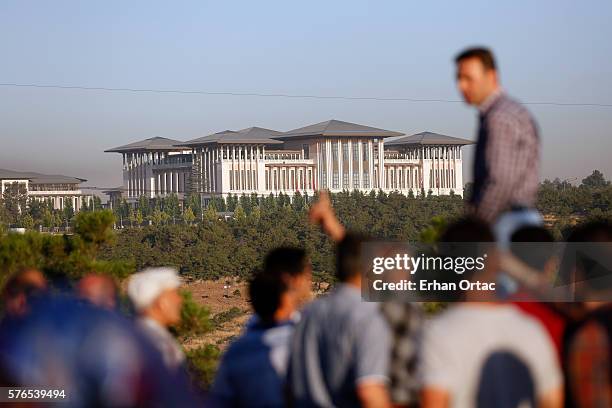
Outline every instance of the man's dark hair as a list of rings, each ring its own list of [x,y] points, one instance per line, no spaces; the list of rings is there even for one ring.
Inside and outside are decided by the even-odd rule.
[[[279,276],[288,275],[294,277],[303,273],[307,265],[308,259],[307,253],[304,249],[293,247],[279,247],[269,252],[264,259],[263,272],[268,275],[279,277]]]
[[[468,257],[473,258],[481,257],[491,249],[495,247],[495,238],[488,223],[478,218],[471,216],[467,216],[459,219],[449,224],[443,232],[438,243],[438,255],[445,258],[448,257],[455,259]],[[467,270],[461,274],[437,271],[436,277],[444,282],[459,284],[459,281],[464,279],[471,280],[475,274],[475,270]],[[435,294],[440,296],[440,300],[451,301],[463,300],[466,294],[461,291],[456,291],[439,294]]]
[[[249,283],[249,292],[250,302],[255,313],[258,315],[262,322],[268,324],[273,323],[275,313],[281,305],[281,297],[288,290],[287,283],[279,277],[260,272],[256,272],[251,279]]]
[[[571,231],[567,239],[567,242],[612,242],[612,223],[604,220],[592,221],[578,225]]]
[[[469,216],[458,219],[447,226],[441,236],[439,242],[495,242],[495,238],[489,224],[478,218]]]
[[[36,269],[30,268],[23,268],[9,278],[5,284],[1,294],[3,298],[8,299],[16,296],[22,294],[28,297],[34,297],[44,293],[44,288],[42,288],[34,282],[29,280],[24,277],[25,273]]]
[[[458,54],[455,58],[455,63],[459,64],[458,63],[464,60],[474,58],[478,59],[483,65],[486,70],[495,70],[497,69],[494,55],[490,49],[483,47],[473,47],[465,50]]]
[[[340,282],[344,282],[352,278],[360,273],[362,268],[361,262],[362,250],[362,244],[366,239],[361,235],[353,233],[347,233],[343,239],[338,244],[336,250],[336,275]]]
[[[513,254],[523,262],[529,266],[542,272],[547,262],[552,258],[555,249],[553,243],[555,242],[554,238],[547,228],[539,226],[528,226],[519,229],[512,234],[511,239],[510,249]]]
[[[601,267],[600,263],[606,264],[602,260],[609,260],[610,254],[608,250],[608,246],[602,244],[612,242],[612,223],[605,220],[598,220],[584,223],[578,225],[572,229],[567,239],[568,244],[574,243],[578,245],[567,245],[561,265],[558,280],[560,284],[568,284],[574,282],[581,282],[582,286],[590,290],[599,291],[603,290],[607,291],[607,296],[612,292],[612,287],[606,282],[601,282],[596,279],[609,274],[608,270]],[[596,244],[588,245],[590,250],[587,254],[583,254],[580,243],[600,243]],[[584,300],[582,292],[575,295],[577,299]]]

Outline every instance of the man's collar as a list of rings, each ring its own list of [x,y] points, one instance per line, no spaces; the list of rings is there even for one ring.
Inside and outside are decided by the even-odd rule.
[[[502,88],[500,87],[499,87],[489,95],[478,107],[478,109],[481,115],[486,113],[498,99],[502,96],[504,92]]]

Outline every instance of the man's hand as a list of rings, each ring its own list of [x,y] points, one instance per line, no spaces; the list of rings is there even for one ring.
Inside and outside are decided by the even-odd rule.
[[[309,220],[315,224],[320,224],[324,232],[333,240],[337,242],[341,241],[345,235],[345,229],[339,221],[336,216],[332,206],[329,194],[326,190],[321,190],[319,193],[319,197],[318,201],[312,204],[309,211]]]

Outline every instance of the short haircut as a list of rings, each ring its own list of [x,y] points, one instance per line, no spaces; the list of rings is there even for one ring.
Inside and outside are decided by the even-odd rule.
[[[21,295],[28,297],[32,297],[37,296],[44,292],[45,288],[40,286],[37,282],[33,281],[26,276],[26,273],[30,271],[35,271],[40,273],[36,268],[21,268],[20,270],[9,278],[2,289],[2,297],[6,299],[12,298]]]
[[[362,244],[366,239],[364,236],[353,233],[347,233],[343,239],[338,244],[336,250],[336,275],[340,282],[344,282],[352,278],[361,273],[362,267],[361,263],[362,251]]]
[[[266,256],[264,260],[263,271],[266,274],[279,277],[280,276],[288,275],[293,277],[298,276],[303,273],[307,265],[308,259],[306,251],[303,249],[295,247],[280,247],[270,251]]]
[[[439,242],[491,242],[489,243],[495,242],[495,238],[489,224],[476,217],[469,216],[458,219],[447,226],[441,236]]]
[[[567,242],[612,242],[612,222],[605,220],[598,221],[592,221],[577,225],[576,227],[572,229],[568,237]]]
[[[464,60],[474,58],[478,59],[482,64],[486,70],[496,70],[497,68],[494,55],[490,49],[483,47],[473,47],[465,50],[458,54],[455,58],[455,63],[459,64],[458,63]]]
[[[546,264],[552,257],[554,253],[554,246],[551,244],[556,241],[548,229],[540,226],[527,226],[519,229],[512,234],[511,239],[510,249],[513,254],[523,262],[529,266],[541,271],[543,270]],[[523,243],[530,243],[529,246]]]
[[[581,281],[583,286],[590,290],[612,290],[607,283],[603,285],[593,278],[599,277],[592,274],[592,272],[596,272],[596,268],[593,267],[592,262],[587,262],[592,265],[586,265],[583,257],[575,246],[567,245],[562,261],[558,280],[560,284],[569,284],[574,282]],[[588,242],[603,243],[612,242],[612,225],[611,221],[599,220],[583,223],[578,225],[572,229],[567,239],[567,243],[590,243]],[[594,245],[592,249],[606,251],[606,247]],[[609,253],[602,253],[601,258],[610,257]]]
[[[259,317],[261,321],[268,324],[274,322],[274,315],[281,304],[281,297],[288,289],[287,283],[283,279],[261,272],[256,272],[251,279],[249,283],[249,292],[250,302],[254,311]]]

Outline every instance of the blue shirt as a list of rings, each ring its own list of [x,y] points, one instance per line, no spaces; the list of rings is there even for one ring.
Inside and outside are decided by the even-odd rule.
[[[289,321],[269,327],[264,326],[259,322],[249,325],[246,329],[245,333],[232,343],[224,354],[216,375],[211,392],[212,399],[216,406],[271,407],[285,407],[284,390],[289,345],[294,326],[293,322]]]

